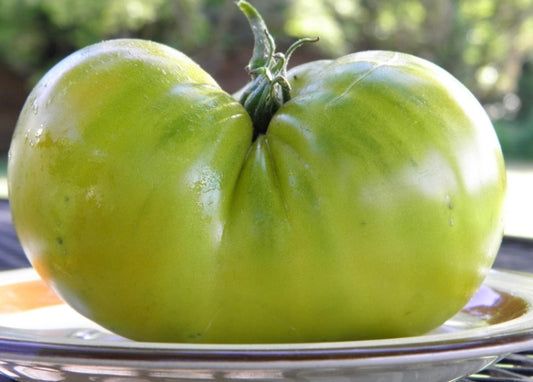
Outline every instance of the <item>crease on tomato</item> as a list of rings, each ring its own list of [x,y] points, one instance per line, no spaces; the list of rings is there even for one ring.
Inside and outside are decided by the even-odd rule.
[[[274,176],[275,186],[278,191],[279,196],[285,212],[285,216],[288,217],[288,211],[289,209],[288,204],[283,192],[282,182],[280,177],[282,173],[279,169],[275,156],[271,149],[271,145],[269,144],[269,140],[268,135],[265,135],[263,139],[264,144],[266,148],[265,151],[268,159],[271,163],[272,171]]]
[[[368,63],[373,65],[365,72],[361,73],[350,82],[341,93],[336,96],[326,103],[323,107],[326,109],[337,103],[350,93],[355,86],[362,81],[363,81],[377,70],[382,67],[387,66],[396,60],[398,55],[396,52],[381,52],[384,53],[391,53],[390,57],[386,60],[375,62],[369,60]],[[339,60],[337,60],[332,62],[330,66],[334,67],[338,65],[342,65],[346,62]],[[357,61],[349,62],[348,60],[347,64],[359,64],[364,61],[359,62]]]

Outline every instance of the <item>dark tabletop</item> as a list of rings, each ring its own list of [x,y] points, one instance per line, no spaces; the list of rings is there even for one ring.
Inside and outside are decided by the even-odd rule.
[[[12,269],[26,267],[30,266],[28,261],[24,255],[21,247],[14,230],[12,223],[8,200],[0,199],[0,270]]]

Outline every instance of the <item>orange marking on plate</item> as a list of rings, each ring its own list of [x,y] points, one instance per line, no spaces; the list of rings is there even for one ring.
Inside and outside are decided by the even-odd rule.
[[[8,285],[0,286],[0,314],[21,312],[34,309],[63,304],[63,302],[47,284],[41,280],[35,280],[33,281],[26,281]]]

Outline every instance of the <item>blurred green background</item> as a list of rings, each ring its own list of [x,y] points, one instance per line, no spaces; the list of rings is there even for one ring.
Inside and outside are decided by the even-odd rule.
[[[367,49],[389,49],[412,53],[436,62],[460,79],[483,103],[494,122],[507,158],[523,160],[533,159],[533,0],[307,0],[257,0],[252,3],[260,10],[282,50],[299,36],[320,36],[320,42],[308,45],[294,55],[293,64],[321,57],[332,57]],[[247,81],[244,69],[251,51],[252,39],[246,20],[231,0],[1,0],[0,5],[0,154],[5,154],[18,113],[29,90],[47,69],[71,52],[94,42],[117,37],[138,37],[160,41],[181,50],[196,60],[219,81],[227,91],[234,91]]]
[[[533,0],[321,0],[258,0],[253,3],[263,15],[282,49],[299,36],[320,36],[320,42],[308,45],[294,55],[294,64],[321,57],[332,57],[367,49],[389,49],[412,53],[436,62],[460,79],[485,105],[494,122],[507,158],[533,159]],[[119,37],[138,37],[160,41],[181,50],[196,60],[231,93],[246,82],[245,66],[251,51],[252,39],[246,20],[231,0],[1,0],[0,5],[0,155],[6,152],[17,115],[28,92],[45,71],[72,51],[100,40]]]

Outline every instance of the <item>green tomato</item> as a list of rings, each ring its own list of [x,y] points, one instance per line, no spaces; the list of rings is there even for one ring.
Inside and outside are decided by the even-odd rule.
[[[505,190],[505,170],[501,151],[489,118],[473,95],[448,73],[425,60],[401,53],[378,51],[357,53],[329,61],[318,61],[295,68],[285,76],[293,86],[291,97],[274,112],[265,132],[255,133],[249,111],[217,85],[215,81],[185,55],[157,43],[140,40],[110,40],[82,49],[53,67],[32,91],[23,109],[11,145],[8,170],[10,201],[18,237],[37,272],[77,311],[114,332],[136,340],[184,342],[249,343],[353,340],[418,335],[437,327],[461,309],[479,287],[496,257],[502,235],[502,207]]]

